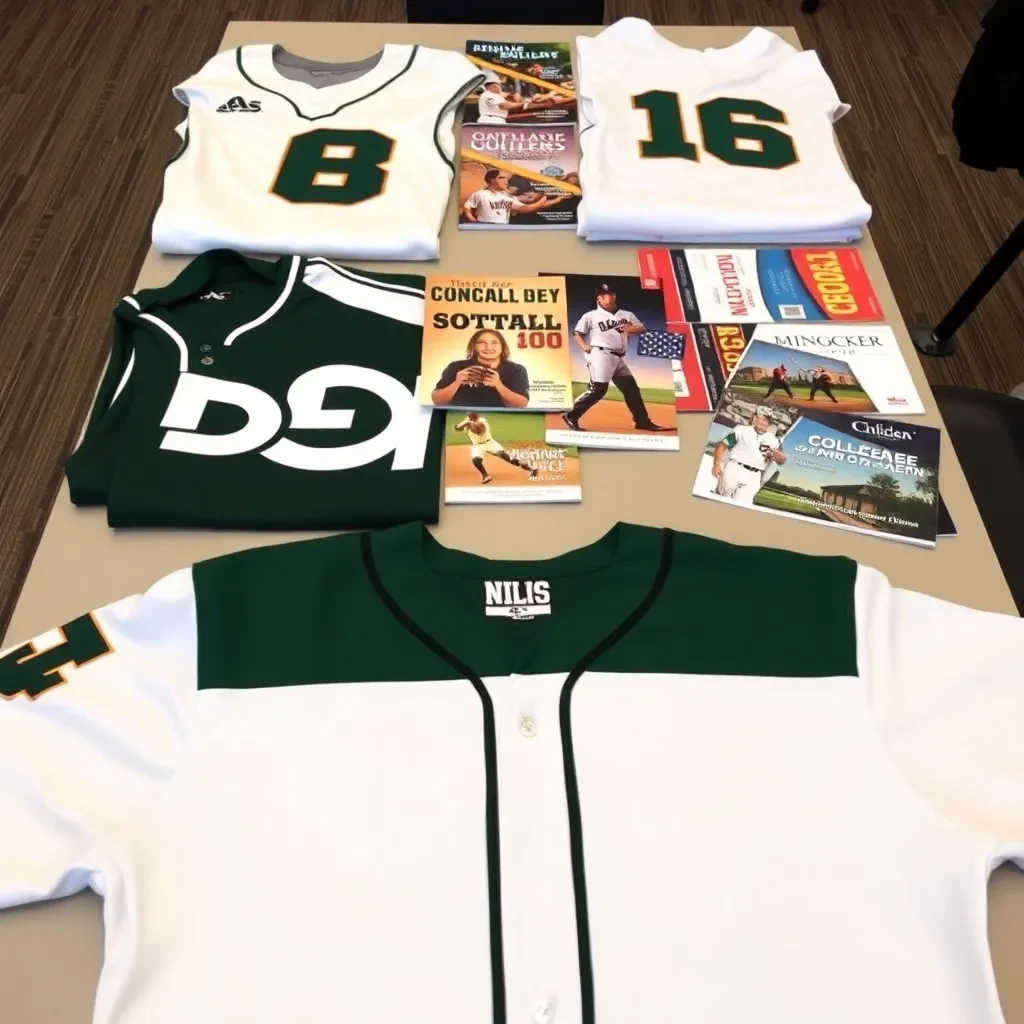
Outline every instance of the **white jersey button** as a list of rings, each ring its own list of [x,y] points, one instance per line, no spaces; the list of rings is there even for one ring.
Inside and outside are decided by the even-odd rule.
[[[519,731],[524,737],[531,738],[537,734],[538,728],[535,718],[529,715],[522,715],[519,719]]]
[[[541,999],[536,1003],[533,1013],[533,1020],[534,1024],[553,1024],[556,1015],[554,1001],[551,999]]]

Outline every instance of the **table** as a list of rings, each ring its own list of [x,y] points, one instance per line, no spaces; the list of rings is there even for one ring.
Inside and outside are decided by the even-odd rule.
[[[987,610],[1015,613],[1013,603],[951,444],[943,437],[940,487],[961,535],[928,550],[735,509],[689,495],[709,425],[707,415],[680,416],[681,452],[586,452],[582,465],[584,501],[581,506],[444,507],[436,535],[444,543],[494,557],[543,558],[597,539],[616,519],[671,527],[728,539],[821,554],[844,554],[884,571],[894,583]],[[74,510],[63,486],[11,621],[9,641],[23,640],[88,609],[145,588],[162,575],[194,561],[241,548],[299,538],[300,534],[146,531],[114,533],[107,528],[103,510]],[[85,894],[55,903],[0,913],[0,1020],[20,1024],[86,1024],[89,1020],[102,955],[100,901]],[[509,232],[498,242],[490,232],[457,232],[455,210],[449,209],[442,238],[441,265],[373,264],[374,269],[429,273],[436,268],[446,273],[529,274],[540,272],[635,273],[635,246],[628,244],[586,244],[568,232]],[[352,59],[376,51],[385,41],[412,42],[461,50],[467,38],[542,41],[595,33],[594,28],[232,22],[220,47],[275,41],[314,59]],[[1024,975],[1015,969],[1024,953],[1024,875],[1005,868],[996,874],[990,892],[990,936],[1006,1024],[1024,1024]],[[923,421],[939,425],[940,417],[869,234],[865,235],[860,252],[929,410]],[[676,42],[696,47],[729,45],[748,30],[743,28],[679,27],[660,30]],[[169,281],[187,261],[150,252],[137,279],[141,288]],[[782,37],[799,46],[793,28],[775,28]]]

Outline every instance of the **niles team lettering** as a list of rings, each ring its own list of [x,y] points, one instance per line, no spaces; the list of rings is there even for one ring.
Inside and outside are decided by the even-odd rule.
[[[112,648],[99,625],[90,613],[69,622],[53,631],[55,642],[46,642],[43,637],[10,650],[0,658],[0,697],[9,701],[21,695],[32,701],[47,691],[68,682],[67,671],[80,668],[111,652]]]
[[[528,619],[540,615],[551,613],[551,602],[549,581],[485,581],[485,614],[489,617],[506,617],[518,619]]]
[[[338,471],[369,464],[393,452],[392,471],[422,469],[425,460],[431,409],[422,407],[403,383],[375,369],[345,365],[327,365],[302,373],[289,387],[286,398],[290,413],[290,430],[351,430],[356,415],[352,409],[324,408],[328,389],[341,387],[354,388],[374,393],[389,406],[392,415],[386,428],[371,438],[348,446],[328,447],[306,446],[285,436],[264,448],[280,431],[284,415],[273,396],[242,382],[210,378],[187,372],[181,374],[160,426],[167,429],[160,445],[161,449],[214,457],[236,455],[260,449],[260,455],[278,464],[299,470]],[[207,405],[212,402],[227,403],[243,409],[249,418],[243,427],[226,434],[199,434],[198,428]]]
[[[801,254],[810,272],[810,277],[824,310],[832,316],[841,317],[852,317],[860,310],[835,250],[828,250],[819,252],[809,251]]]

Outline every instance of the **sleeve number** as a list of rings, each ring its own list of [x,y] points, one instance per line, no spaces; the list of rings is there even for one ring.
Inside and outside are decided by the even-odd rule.
[[[112,648],[91,613],[70,621],[59,629],[62,639],[57,645],[38,651],[33,643],[28,643],[11,650],[0,659],[0,698],[11,699],[23,694],[32,701],[45,692],[66,682],[63,670],[68,666],[79,668],[110,652]]]
[[[726,163],[733,165],[779,169],[797,162],[798,158],[792,137],[771,125],[788,123],[785,113],[777,108],[755,100],[721,97],[697,105],[696,109],[704,150]],[[642,158],[680,158],[695,161],[700,159],[698,147],[686,139],[679,94],[660,89],[632,97],[633,108],[647,111],[649,126],[649,138],[639,143]],[[754,120],[736,120],[737,116]]]
[[[317,129],[291,138],[272,187],[274,193],[291,202],[352,205],[383,194],[389,173],[384,166],[391,159],[395,141],[389,137],[372,130]]]

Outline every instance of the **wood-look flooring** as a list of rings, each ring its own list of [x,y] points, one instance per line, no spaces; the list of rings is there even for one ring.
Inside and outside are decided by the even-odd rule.
[[[133,283],[142,260],[178,109],[168,91],[213,53],[229,19],[402,21],[406,15],[401,0],[207,0],[0,0],[0,634],[6,625],[105,358],[107,329],[113,304]],[[609,0],[605,22],[629,13],[663,24],[794,24],[806,46],[818,49],[842,96],[855,109],[837,128],[854,176],[875,208],[871,228],[906,321],[936,320],[1023,213],[1024,183],[1013,173],[988,174],[960,166],[950,126],[950,100],[978,33],[985,0],[831,0],[814,16],[803,16],[797,0]],[[962,331],[957,355],[925,364],[932,383],[957,383],[1005,391],[1024,379],[1024,262],[1012,270]]]

